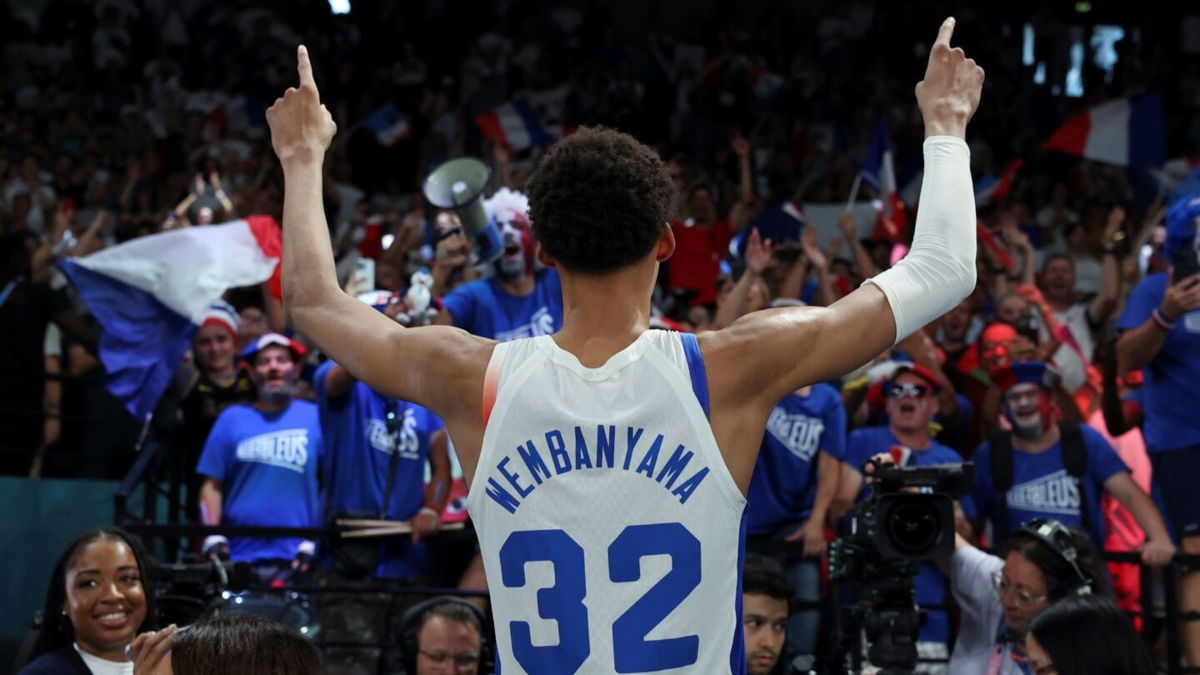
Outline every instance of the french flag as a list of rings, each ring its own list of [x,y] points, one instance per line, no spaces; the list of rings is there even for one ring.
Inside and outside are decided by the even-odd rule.
[[[211,305],[230,288],[260,283],[276,275],[282,247],[280,228],[271,216],[254,216],[220,225],[192,227],[141,237],[81,258],[60,260],[59,265],[102,328],[98,354],[107,371],[109,389],[139,421],[147,419],[174,374]]]
[[[476,122],[485,136],[504,145],[511,150],[518,151],[535,146],[548,144],[550,140],[532,106],[526,100],[516,100],[500,106],[477,117]]]
[[[975,199],[977,208],[982,207],[991,202],[1004,197],[1011,193],[1016,176],[1023,164],[1023,159],[1018,159],[1011,163],[998,178],[990,175],[981,178],[975,187]]]
[[[1120,166],[1161,167],[1165,160],[1165,119],[1161,92],[1156,90],[1146,94],[1109,101],[1072,117],[1059,127],[1045,144],[1045,148]]]
[[[893,156],[886,119],[880,118],[866,154],[860,175],[862,179],[873,187],[880,196],[883,205],[872,237],[896,240],[902,232],[906,223],[904,204],[898,193],[898,187],[894,169]]]
[[[411,129],[407,119],[390,101],[379,107],[361,123],[364,127],[373,132],[377,141],[384,147],[389,147],[410,135]]]

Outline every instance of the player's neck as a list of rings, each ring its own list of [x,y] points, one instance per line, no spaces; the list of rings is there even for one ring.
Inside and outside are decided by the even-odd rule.
[[[599,367],[615,354],[629,345],[648,329],[650,302],[657,265],[640,264],[601,276],[594,276],[560,273],[564,301],[562,329],[553,337],[559,347],[574,354],[585,367]]]

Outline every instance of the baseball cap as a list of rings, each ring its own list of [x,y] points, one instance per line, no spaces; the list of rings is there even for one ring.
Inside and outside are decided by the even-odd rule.
[[[246,347],[241,354],[242,360],[253,361],[258,353],[269,346],[281,346],[287,348],[292,354],[293,360],[297,361],[303,358],[307,353],[306,348],[296,341],[278,333],[266,333],[257,340]]]
[[[1047,389],[1052,389],[1062,380],[1058,370],[1052,365],[1039,361],[1014,361],[1008,364],[991,370],[989,375],[993,383],[1003,392],[1016,385],[1030,383],[1039,385]]]
[[[929,384],[935,393],[940,392],[943,387],[942,381],[934,372],[922,365],[911,362],[901,362],[895,369],[888,380],[889,384],[903,373],[910,372],[918,376]]]

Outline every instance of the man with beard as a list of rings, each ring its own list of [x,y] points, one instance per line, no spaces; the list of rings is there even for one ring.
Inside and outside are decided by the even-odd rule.
[[[494,263],[494,277],[462,284],[443,298],[445,310],[436,316],[434,323],[441,325],[454,325],[476,336],[503,341],[552,334],[561,328],[563,311],[562,296],[558,273],[553,269],[536,270],[534,263],[535,248],[528,216],[528,199],[521,193],[502,188],[485,202],[485,209],[502,237],[504,245],[503,253]]]
[[[250,366],[258,394],[256,403],[231,405],[218,418],[206,442],[196,472],[205,477],[200,492],[201,518],[205,525],[318,527],[321,518],[317,475],[322,453],[322,440],[316,404],[292,398],[299,371],[297,365],[305,352],[303,346],[277,333],[267,333],[250,346],[241,356]],[[206,554],[228,552],[230,559],[254,563],[260,578],[266,581],[290,576],[290,568],[304,570],[314,551],[314,542],[295,538],[224,537],[215,535],[206,538],[203,549]]]
[[[1085,425],[1058,425],[1053,393],[1058,380],[1058,373],[1044,362],[1015,361],[991,373],[1001,393],[1004,417],[1012,427],[1011,435],[995,436],[977,449],[973,457],[976,469],[976,484],[973,494],[962,503],[964,514],[979,526],[982,519],[991,519],[994,530],[993,543],[999,543],[1024,523],[1037,518],[1052,518],[1089,532],[1098,548],[1105,542],[1104,522],[1099,500],[1102,489],[1127,508],[1149,539],[1141,548],[1144,563],[1158,566],[1169,562],[1175,551],[1158,510],[1148,496],[1133,482],[1128,469],[1102,435]],[[997,492],[992,454],[997,443],[1011,443],[1011,486],[1003,495]],[[1080,468],[1068,471],[1069,444],[1082,444]]]
[[[888,426],[868,427],[852,431],[847,441],[846,462],[834,508],[835,516],[844,513],[856,499],[864,496],[863,465],[871,458],[882,453],[890,453],[899,466],[922,466],[963,462],[962,457],[952,449],[932,439],[930,425],[938,410],[938,394],[944,385],[932,371],[918,364],[903,364],[896,369],[885,387]],[[927,620],[920,628],[917,645],[920,658],[948,659],[949,620],[944,610],[929,610]],[[921,563],[915,582],[917,603],[923,607],[945,604],[946,581],[942,570],[933,562]],[[944,669],[930,669],[923,666],[919,672],[944,672]]]

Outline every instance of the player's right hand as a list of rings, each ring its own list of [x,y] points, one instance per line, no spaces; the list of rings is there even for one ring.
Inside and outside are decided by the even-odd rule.
[[[321,159],[329,145],[336,131],[336,126],[329,112],[321,102],[306,48],[302,44],[297,51],[298,63],[299,87],[290,88],[265,112],[271,132],[272,145],[281,162],[285,164],[292,159]]]
[[[979,105],[985,72],[972,59],[968,59],[961,48],[950,48],[950,41],[955,25],[955,19],[951,16],[943,22],[931,51],[923,80],[916,85],[916,96],[925,122],[926,136],[941,135],[965,137],[965,127]]]

